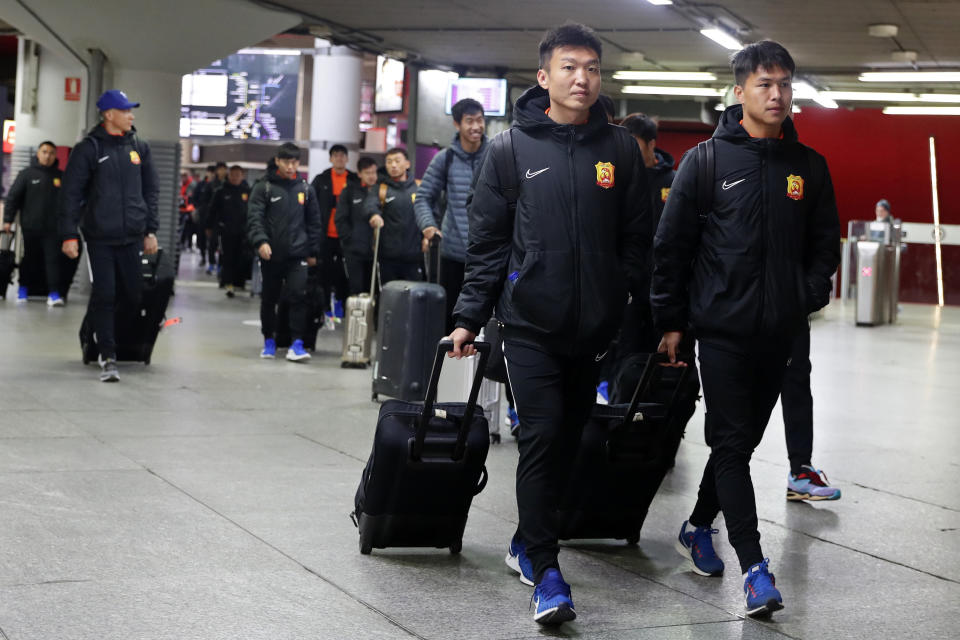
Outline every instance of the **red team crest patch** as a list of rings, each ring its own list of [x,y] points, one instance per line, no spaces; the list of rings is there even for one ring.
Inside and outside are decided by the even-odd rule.
[[[799,176],[790,174],[787,178],[787,196],[792,199],[797,200],[802,200],[804,195],[804,179]]]
[[[241,196],[243,201],[245,202],[248,201],[248,194],[244,193]]]
[[[53,181],[53,185],[56,189],[61,187],[61,179],[59,178],[54,178]]]
[[[602,188],[608,189],[613,187],[615,183],[615,166],[609,162],[598,162],[595,166],[597,174],[597,180],[596,184]]]
[[[137,165],[141,165],[141,160],[140,156],[137,151],[133,150],[134,151],[130,151],[130,160],[132,164]]]
[[[305,195],[307,195],[303,192],[299,192],[298,195],[298,200],[299,204],[303,205],[304,204],[306,199]]]
[[[661,199],[664,203],[667,201],[670,190],[669,186],[666,188],[661,188]]]

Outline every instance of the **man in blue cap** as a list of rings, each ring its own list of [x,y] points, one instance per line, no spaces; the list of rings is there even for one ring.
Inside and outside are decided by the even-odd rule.
[[[118,288],[130,303],[139,304],[142,282],[140,253],[155,254],[158,248],[156,234],[159,224],[157,178],[148,144],[135,134],[133,109],[141,105],[130,101],[121,90],[108,90],[96,101],[102,120],[73,149],[64,175],[64,201],[60,221],[63,254],[74,259],[79,253],[79,229],[87,243],[92,279],[92,289],[89,310],[100,354],[101,382],[118,382],[114,326],[114,310]]]

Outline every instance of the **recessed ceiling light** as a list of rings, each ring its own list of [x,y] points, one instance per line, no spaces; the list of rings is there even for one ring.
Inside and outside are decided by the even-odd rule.
[[[859,81],[864,82],[916,82],[920,83],[931,82],[960,82],[960,71],[935,72],[927,71],[911,71],[907,72],[865,72],[859,76]]]
[[[673,0],[648,0],[649,3],[653,5],[662,6],[667,5],[671,5],[673,4]]]
[[[960,94],[920,94],[919,99],[923,102],[932,102],[955,103],[960,103]]]
[[[643,81],[680,81],[709,82],[717,80],[716,74],[706,72],[678,72],[656,71],[625,71],[616,71],[612,78],[616,80]]]
[[[954,107],[943,107],[901,106],[888,106],[883,109],[883,114],[894,115],[945,115],[960,116],[960,106]]]
[[[719,97],[723,95],[723,90],[705,87],[681,87],[659,86],[631,85],[626,86],[622,89],[623,93],[646,95],[664,95],[687,96]]]
[[[719,28],[705,28],[700,31],[701,34],[719,44],[727,49],[737,51],[744,47],[734,36]]]
[[[824,95],[807,82],[803,81],[796,81],[792,83],[794,99],[811,100],[827,108],[836,109],[838,105],[833,99]]]
[[[916,102],[920,100],[915,94],[909,93],[883,92],[832,91],[824,91],[819,94],[834,100],[849,101],[872,101],[895,102]]]

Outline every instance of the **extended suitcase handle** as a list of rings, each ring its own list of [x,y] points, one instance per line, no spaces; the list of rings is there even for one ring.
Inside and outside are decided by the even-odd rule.
[[[635,421],[639,405],[648,394],[653,384],[660,379],[663,369],[661,365],[669,363],[669,356],[665,353],[658,352],[650,354],[623,420],[623,427]],[[681,374],[672,394],[667,408],[666,417],[670,415],[678,393],[686,379],[690,366],[682,368]]]
[[[424,402],[423,410],[419,419],[411,453],[413,460],[420,460],[423,452],[427,429],[430,420],[435,414],[434,407],[436,400],[440,375],[442,370],[443,361],[447,353],[454,349],[453,340],[443,339],[439,341]],[[460,425],[456,444],[451,457],[455,461],[461,459],[465,451],[467,437],[476,407],[480,389],[490,352],[490,343],[476,341],[468,344],[472,344],[480,355],[480,359],[468,400],[466,409]]]

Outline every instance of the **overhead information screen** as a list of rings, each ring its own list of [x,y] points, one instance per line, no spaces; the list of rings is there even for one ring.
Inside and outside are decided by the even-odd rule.
[[[300,57],[299,51],[243,50],[182,78],[180,133],[182,137],[201,136],[224,137],[241,140],[245,139],[278,140],[294,138]]]
[[[448,115],[452,113],[452,106],[460,100],[467,98],[475,99],[483,105],[485,116],[504,116],[506,112],[507,88],[507,83],[505,79],[489,78],[458,78],[450,81],[448,89],[445,110]]]

